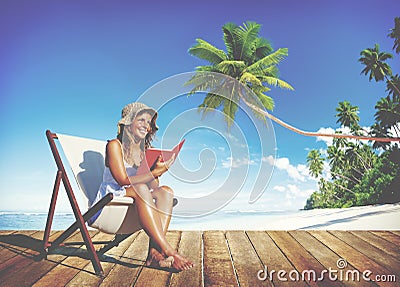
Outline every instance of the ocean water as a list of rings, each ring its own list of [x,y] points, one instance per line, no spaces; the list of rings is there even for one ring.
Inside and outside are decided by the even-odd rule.
[[[0,230],[44,230],[45,228],[47,217],[47,213],[41,212],[28,212],[6,211],[0,211]],[[56,213],[53,220],[52,227],[53,230],[63,230],[67,228],[75,221],[73,213]]]
[[[190,229],[194,227],[198,229],[213,229],[213,227],[223,228],[223,222],[231,222],[239,219],[242,221],[246,220],[250,221],[254,218],[260,218],[261,215],[266,221],[293,215],[300,211],[274,211],[270,212],[254,211],[219,211],[209,215],[199,217],[181,216],[173,216],[171,223],[170,229]],[[29,212],[7,211],[0,211],[0,230],[44,230],[46,224],[47,216],[47,212]],[[73,213],[55,213],[52,224],[52,230],[64,230],[70,226],[75,220]]]

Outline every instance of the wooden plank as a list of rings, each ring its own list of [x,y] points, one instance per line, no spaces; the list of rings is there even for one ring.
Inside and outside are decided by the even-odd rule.
[[[0,230],[0,236],[3,235],[8,235],[12,233],[14,233],[17,231],[13,230]]]
[[[257,286],[262,285],[262,281],[258,279],[257,275],[259,271],[264,269],[264,268],[245,232],[243,231],[226,231],[226,237],[234,266],[237,276],[238,281],[240,286]]]
[[[58,247],[48,255],[47,260],[54,262],[59,263],[31,286],[40,287],[52,286],[55,287],[60,286],[65,286],[79,271],[82,268],[86,265],[88,261],[87,259],[83,260],[76,259],[76,257],[81,256],[85,256],[86,252],[86,248],[84,244],[83,239],[80,232],[74,232],[76,233],[65,242],[78,241],[83,243],[80,245],[75,245],[72,247],[66,246],[62,246]],[[93,231],[89,231],[89,232],[92,239],[95,240],[97,235],[100,231]],[[60,256],[56,254],[58,253],[63,256],[61,261],[55,261]]]
[[[2,247],[3,248],[2,244],[3,240],[7,238],[9,235],[14,234],[18,231],[15,230],[0,230],[0,251]]]
[[[336,270],[342,272],[350,271],[355,269],[353,265],[348,265],[343,268],[338,268],[338,260],[342,258],[328,248],[330,246],[326,246],[321,242],[307,232],[305,231],[290,231],[289,233],[315,258],[325,267],[325,270]],[[347,280],[345,276],[343,280],[337,273],[338,281],[345,284],[347,286],[359,286],[359,282],[355,281]],[[363,286],[376,286],[373,282],[363,282]],[[328,281],[332,279],[329,278],[329,274],[324,274],[324,280]],[[343,273],[341,274],[347,274]]]
[[[266,286],[283,286],[287,287],[288,286],[309,286],[303,281],[295,282],[285,281],[279,280],[274,272],[271,273],[272,270],[276,271],[281,270],[288,272],[291,270],[295,270],[295,268],[286,257],[271,238],[266,232],[254,231],[246,231],[247,234],[250,240],[263,264],[264,272],[260,273],[260,277],[265,278],[262,283]]]
[[[127,286],[133,286],[134,282],[137,278],[139,273],[142,268],[147,256],[148,244],[148,237],[143,230],[138,232],[136,238],[133,234],[134,240],[120,258],[121,261],[124,260],[124,262],[115,265],[104,280],[101,282],[100,286],[104,287],[112,286],[110,287],[116,286],[120,287]]]
[[[204,231],[203,235],[204,255],[204,286],[238,286],[237,282],[225,237],[223,231]]]
[[[3,248],[0,251],[0,264],[16,256],[26,250],[30,246],[26,244],[29,237],[30,238],[39,231],[27,230],[29,231],[19,231],[8,235],[4,235],[0,237],[0,243]]]
[[[46,261],[42,257],[40,261],[35,260],[31,260],[32,262],[28,265],[7,277],[4,281],[5,284],[11,286],[30,286],[40,278],[48,272],[55,267],[63,260],[68,257],[61,251],[66,248],[62,246],[54,249],[51,254],[48,255]],[[71,240],[82,240],[79,233],[74,233]]]
[[[395,244],[380,237],[370,232],[366,231],[352,231],[353,234],[363,239],[363,240],[380,249],[386,253],[390,255],[397,260],[400,261],[400,245]]]
[[[169,285],[170,287],[189,286],[202,286],[203,279],[202,276],[202,231],[183,231],[181,234],[181,240],[180,240],[178,252],[188,257],[195,265],[194,267],[189,270],[178,273],[172,273],[171,280]]]
[[[268,233],[274,241],[279,247],[286,256],[292,263],[295,267],[298,272],[289,273],[284,277],[291,281],[305,281],[311,286],[341,286],[340,282],[330,281],[318,281],[319,274],[322,274],[323,270],[326,268],[316,259],[301,245],[287,232],[281,231],[268,231]],[[289,274],[293,274],[292,276]]]
[[[395,259],[380,249],[370,244],[362,239],[347,231],[330,231],[333,235],[345,242],[360,252],[364,254],[385,268],[390,271],[390,274],[395,274],[400,279],[400,262]]]
[[[43,231],[39,231],[41,232],[36,232],[29,236],[24,235],[16,237],[17,239],[14,244],[16,244],[17,248],[23,248],[17,255],[12,257],[6,261],[0,264],[0,276],[2,284],[8,280],[8,278],[12,277],[20,272],[29,265],[33,263],[38,260],[42,260],[42,245]],[[28,246],[30,248],[24,248]]]
[[[371,231],[371,233],[388,241],[399,246],[400,244],[400,236],[397,235],[393,232],[387,231]]]
[[[381,274],[391,274],[388,270],[381,266],[373,260],[368,257],[357,250],[353,247],[328,232],[315,231],[311,230],[308,232],[337,254],[343,259],[353,266],[359,271],[361,272],[360,280],[363,280],[362,283],[366,282],[362,278],[362,273],[366,270],[372,271],[374,275]],[[393,286],[388,282],[379,282],[378,286]]]
[[[400,237],[400,231],[398,230],[392,230],[391,232],[396,235]]]
[[[4,243],[8,241],[7,239],[9,236],[10,235],[16,232],[17,231],[11,230],[0,230],[0,252],[5,248],[6,248],[7,243]],[[1,256],[0,259],[1,261]]]
[[[98,286],[102,280],[102,278],[96,274],[92,263],[88,257],[88,253],[86,251],[82,259],[86,260],[86,266],[71,279],[66,286]],[[106,276],[112,267],[115,263],[113,258],[105,259],[100,257],[100,262],[104,272],[104,276]],[[101,232],[92,240],[101,241],[108,241],[113,239],[114,235]],[[120,250],[127,247],[122,242],[119,246],[113,250]],[[101,248],[106,244],[96,244],[96,248],[99,249]],[[121,253],[125,251],[123,250]]]
[[[168,271],[161,270],[144,266],[144,268],[140,271],[139,276],[134,284],[138,286],[150,286],[154,287],[161,286],[168,286],[170,278],[172,273]],[[166,236],[167,240],[174,249],[177,249],[180,239],[181,235],[181,231],[168,231]],[[146,252],[147,250],[149,248],[146,248]]]

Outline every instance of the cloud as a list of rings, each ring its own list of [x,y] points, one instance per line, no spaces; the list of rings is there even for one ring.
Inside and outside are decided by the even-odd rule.
[[[254,160],[250,160],[249,158],[236,159],[238,158],[233,159],[232,157],[228,157],[226,160],[222,160],[222,168],[238,168],[242,166],[256,165],[254,164],[256,164]]]
[[[283,186],[277,185],[279,186],[274,186],[273,189],[274,190],[281,192],[283,192],[287,189]]]
[[[273,190],[275,190],[282,193],[285,193],[285,199],[288,200],[297,200],[299,199],[304,200],[304,199],[309,197],[314,191],[313,189],[307,189],[301,188],[297,185],[293,184],[287,184],[286,186],[278,185],[273,187]]]
[[[342,126],[342,127],[334,129],[330,127],[326,128],[322,127],[317,131],[317,133],[330,134],[334,134],[337,132],[339,132],[343,134],[351,134],[351,132],[350,128]],[[333,144],[333,137],[317,137],[316,142],[320,141],[325,142],[326,145],[329,146]],[[372,129],[369,127],[361,127],[362,135],[367,136],[369,131]],[[356,139],[347,139],[349,142],[356,143]]]
[[[323,141],[328,146],[332,145],[333,141],[333,138],[331,137],[317,137],[316,141]],[[335,130],[334,129],[329,127],[327,128],[321,127],[317,132],[317,133],[330,134],[334,134],[335,132]]]
[[[303,164],[299,164],[295,166],[291,164],[290,163],[289,159],[284,157],[282,158],[278,158],[274,160],[274,157],[270,155],[271,156],[263,157],[262,159],[263,161],[275,166],[278,170],[281,170],[287,172],[288,176],[293,179],[300,181],[305,182],[307,178],[311,178],[310,177],[307,167]]]

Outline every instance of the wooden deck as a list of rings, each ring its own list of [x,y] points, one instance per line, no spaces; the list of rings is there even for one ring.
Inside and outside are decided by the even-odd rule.
[[[73,243],[58,248],[44,259],[40,256],[41,240],[44,232],[36,231],[0,231],[0,286],[145,286],[400,286],[400,231],[394,231],[172,231],[167,234],[170,243],[195,262],[196,267],[188,271],[176,273],[144,267],[148,238],[144,232],[136,233],[101,257],[102,265],[105,275],[104,279],[95,275],[79,234],[75,233],[67,242]],[[100,232],[91,232],[93,241],[101,243],[113,237]],[[392,282],[369,282],[362,279],[362,272],[366,270],[372,271],[368,278]],[[265,278],[257,279],[267,274],[273,278]],[[318,280],[322,273],[325,280]],[[312,269],[317,275],[314,281]],[[360,281],[355,280],[358,274],[360,274]],[[327,270],[332,270],[331,279]],[[100,248],[102,243],[95,247]],[[56,231],[52,236],[58,235]]]

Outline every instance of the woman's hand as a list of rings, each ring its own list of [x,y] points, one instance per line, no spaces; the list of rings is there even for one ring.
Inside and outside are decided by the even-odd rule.
[[[166,172],[173,163],[175,159],[175,152],[170,159],[168,161],[162,162],[162,156],[159,156],[156,163],[154,168],[151,172],[155,178],[159,177],[160,176]]]
[[[158,178],[154,178],[148,183],[147,184],[150,190],[151,189],[157,189],[159,186],[159,180]]]

